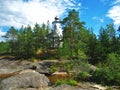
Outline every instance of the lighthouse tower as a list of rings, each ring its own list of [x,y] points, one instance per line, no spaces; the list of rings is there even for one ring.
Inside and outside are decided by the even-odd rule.
[[[57,35],[58,37],[62,37],[62,35],[63,37],[61,24],[58,17],[56,15],[55,19],[56,20],[52,22],[52,24],[54,35]]]
[[[63,35],[62,30],[63,32],[62,28],[61,23],[58,17],[56,16],[54,21],[52,23],[51,38],[51,48],[59,48],[57,47],[61,46],[61,42]]]

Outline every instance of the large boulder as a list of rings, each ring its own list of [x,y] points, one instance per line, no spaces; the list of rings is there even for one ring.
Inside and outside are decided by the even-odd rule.
[[[30,63],[27,61],[13,60],[0,59],[0,79],[5,78],[12,76],[13,76],[19,73],[20,71],[25,70],[25,65]]]
[[[1,68],[0,71],[0,79],[5,78],[16,75],[17,74],[24,69],[21,67],[12,68],[10,67],[3,67],[5,68]]]
[[[35,71],[40,73],[41,74],[45,74],[46,75],[50,74],[50,72],[49,67],[46,66],[42,63],[31,63],[30,65],[26,65],[25,69],[30,69],[35,70]]]
[[[25,68],[27,69],[31,69],[36,71],[42,74],[49,75],[51,74],[50,70],[50,66],[59,62],[56,60],[43,60],[45,61],[35,62],[37,63],[32,63],[28,65],[27,64]]]
[[[39,90],[44,90],[42,89],[47,87],[49,83],[49,79],[44,75],[43,74],[39,74],[39,73],[32,70],[27,70],[20,72],[18,75],[12,76],[1,81],[0,86],[0,90],[25,90],[23,89],[28,90],[27,88],[29,88],[29,90],[34,90],[38,89]]]

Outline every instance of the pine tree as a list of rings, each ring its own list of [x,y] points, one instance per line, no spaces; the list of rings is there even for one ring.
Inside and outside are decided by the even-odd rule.
[[[77,58],[80,56],[78,55],[80,50],[79,51],[80,47],[80,41],[81,43],[79,36],[80,36],[79,33],[80,35],[80,30],[84,28],[84,24],[85,23],[81,22],[80,23],[79,14],[76,10],[72,9],[74,10],[70,11],[67,17],[63,19],[63,22],[62,22],[64,26],[63,35],[63,50],[66,49],[65,51],[68,51],[65,53],[69,55],[66,56],[70,58],[70,59]]]
[[[7,38],[8,43],[9,41],[10,53],[13,54],[14,54],[16,49],[16,45],[18,45],[16,43],[18,35],[18,31],[12,26],[9,30],[10,31],[7,31],[6,35],[3,37]]]

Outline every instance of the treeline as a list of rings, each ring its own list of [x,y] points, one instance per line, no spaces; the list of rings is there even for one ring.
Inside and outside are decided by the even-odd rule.
[[[32,29],[30,25],[26,26],[28,27],[23,27],[23,26],[18,30],[16,29],[12,26],[4,37],[6,38],[6,42],[1,42],[1,44],[2,48],[1,48],[3,52],[9,53],[16,56],[20,58],[28,58],[35,57],[35,55],[37,51],[38,50],[42,50],[47,48],[48,44],[47,39],[46,39],[48,34],[48,30],[49,28],[44,24],[43,24],[40,26],[39,24],[35,24],[34,28]]]
[[[99,33],[98,37],[94,34],[92,29],[88,29],[85,27],[85,23],[80,21],[78,12],[74,10],[70,11],[67,17],[63,19],[62,24],[64,26],[63,29],[63,40],[62,38],[63,45],[56,50],[57,56],[54,56],[60,58],[65,58],[70,59],[75,58],[88,59],[91,63],[95,64],[102,61],[105,61],[108,54],[113,53],[120,54],[120,38],[117,31],[114,29],[114,25],[113,24],[109,24],[105,26],[107,27],[101,27]],[[10,53],[19,57],[21,57],[30,58],[35,56],[37,51],[39,50],[48,52],[47,51],[50,47],[51,41],[50,43],[49,30],[52,29],[48,27],[50,26],[44,24],[40,25],[36,23],[34,27],[32,29],[30,25],[29,25],[25,27],[22,26],[19,30],[14,28],[13,26],[12,26],[4,37],[6,38],[6,42],[1,42],[0,45],[1,46],[0,49],[1,53],[4,52]],[[52,56],[51,56],[51,57],[55,58]]]

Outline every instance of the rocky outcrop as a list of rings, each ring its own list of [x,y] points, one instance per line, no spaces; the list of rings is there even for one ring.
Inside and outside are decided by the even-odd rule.
[[[39,73],[32,70],[26,70],[19,73],[19,74],[5,79],[1,81],[0,86],[0,90],[36,90],[34,89],[38,90],[42,90],[47,87],[49,83],[49,79],[44,75],[43,74],[39,74]]]
[[[39,62],[35,63],[32,63],[28,65],[27,64],[25,68],[27,69],[31,69],[36,71],[42,74],[49,75],[51,74],[50,70],[50,66],[56,63],[58,63],[58,61],[56,60],[47,60]]]
[[[12,68],[4,68],[0,69],[0,78],[5,78],[16,75],[21,71],[22,71],[22,68],[10,69]]]
[[[43,74],[50,74],[49,69],[49,67],[45,65],[41,62],[37,63],[33,63],[27,66],[26,65],[26,69],[30,69],[35,70],[35,71],[40,73]]]
[[[19,73],[20,71],[25,70],[25,65],[30,64],[30,62],[29,61],[25,62],[27,61],[14,60],[0,59],[0,78],[6,78],[12,76],[13,76]]]
[[[55,60],[47,60],[36,62],[35,63],[27,60],[13,60],[9,59],[11,60],[7,59],[0,59],[0,78],[5,78],[16,75],[16,73],[17,75],[20,71],[28,69],[36,70],[34,71],[41,73],[39,74],[43,74],[47,75],[51,74],[50,71],[50,66],[56,63],[57,62],[59,61]]]
[[[0,59],[0,90],[105,90],[106,88],[106,87],[91,83],[78,83],[78,86],[63,85],[57,86],[47,86],[49,85],[49,81],[45,74],[51,74],[50,71],[50,66],[59,62],[61,61],[55,60],[46,60],[37,62],[33,62],[26,60],[17,60],[5,58],[6,59]],[[65,72],[55,72],[48,78],[51,79],[53,80],[53,77],[55,81],[56,80],[62,78],[62,80],[65,80],[68,76],[69,75]],[[97,67],[92,66],[89,67],[91,72],[97,69],[95,68]],[[112,87],[109,89],[114,90],[120,90],[120,87]]]

